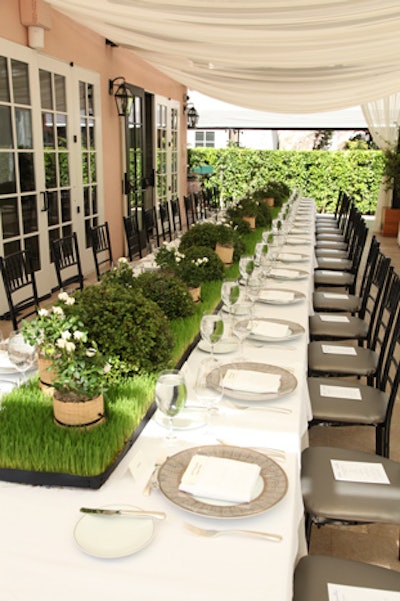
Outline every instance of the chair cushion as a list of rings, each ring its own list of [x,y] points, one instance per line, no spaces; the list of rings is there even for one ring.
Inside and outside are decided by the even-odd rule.
[[[331,447],[324,447],[314,446],[304,450],[302,454],[301,483],[304,503],[306,511],[313,516],[316,522],[324,523],[331,520],[346,521],[384,523],[400,523],[400,463],[375,454],[356,450]],[[391,484],[379,484],[338,481],[334,478],[331,461],[336,460],[382,464]]]
[[[317,291],[313,293],[313,306],[315,311],[326,311],[341,312],[356,313],[361,307],[362,301],[360,297],[356,295],[352,295],[345,293],[322,291]],[[340,297],[334,295],[340,295]]]
[[[308,344],[308,365],[310,375],[315,374],[319,374],[337,376],[345,375],[366,376],[374,374],[377,368],[378,362],[378,357],[377,353],[367,348],[363,348],[346,343],[335,341],[315,341]],[[337,352],[325,352],[326,347],[333,347],[333,350],[337,349]],[[354,350],[355,354],[345,354],[344,351],[350,348]],[[342,351],[340,347],[344,347]]]
[[[347,559],[325,556],[311,555],[302,558],[297,565],[294,576],[294,592],[293,601],[329,601],[327,584],[332,583],[352,586],[395,591],[400,591],[400,572],[378,566]]]
[[[344,241],[321,240],[316,242],[316,248],[319,249],[325,248],[340,249],[345,250],[348,248],[348,244]]]
[[[316,248],[315,251],[315,255],[318,259],[319,257],[334,258],[340,258],[344,259],[348,258],[348,254],[347,250],[330,248]]]
[[[337,257],[317,256],[318,269],[328,270],[349,271],[352,269],[352,262],[350,259]]]
[[[316,269],[314,272],[314,286],[338,286],[347,287],[351,286],[354,282],[355,277],[353,273],[339,271],[320,269]]]
[[[349,315],[332,315],[332,313],[317,313],[309,317],[309,332],[311,340],[324,339],[351,339],[362,340],[366,338],[368,333],[368,323],[360,318]]]
[[[387,395],[382,391],[372,386],[365,385],[358,382],[325,377],[309,377],[307,381],[312,409],[313,419],[317,421],[356,424],[382,424],[385,420],[388,401]],[[342,398],[338,396],[339,388],[351,388],[360,392],[361,399],[354,399]],[[321,386],[328,387],[338,387],[336,391],[332,391],[332,396],[323,395],[321,391]]]

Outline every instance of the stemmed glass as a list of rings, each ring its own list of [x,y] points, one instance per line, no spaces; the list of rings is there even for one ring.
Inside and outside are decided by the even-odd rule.
[[[168,418],[168,432],[166,438],[168,442],[174,441],[175,437],[173,430],[173,417],[177,415],[184,407],[187,399],[187,390],[184,375],[178,370],[163,370],[159,375],[156,383],[155,392],[155,398],[158,409]]]
[[[200,403],[205,405],[207,413],[207,424],[212,413],[218,411],[217,407],[223,396],[223,384],[222,379],[219,374],[220,364],[209,359],[200,363],[197,374],[195,384],[195,393],[197,398]],[[218,385],[214,385],[211,381],[210,374],[211,370],[215,374],[214,370],[218,370]]]
[[[228,309],[229,313],[231,313],[231,309],[234,304],[238,302],[240,295],[240,288],[239,284],[237,280],[227,280],[222,283],[221,290],[221,297],[224,304]]]
[[[249,255],[242,255],[239,261],[239,270],[242,277],[246,284],[254,269],[254,260],[253,256]]]
[[[224,331],[224,323],[222,317],[218,314],[205,314],[202,318],[200,326],[200,331],[202,339],[208,343],[211,349],[211,358],[214,359],[214,348],[216,343],[222,338]]]
[[[21,375],[19,379],[18,385],[25,383],[25,373],[34,363],[36,356],[36,347],[25,341],[23,334],[17,331],[13,331],[9,336],[7,350],[9,359]]]
[[[261,281],[258,276],[257,278],[254,274],[249,279],[247,285],[247,296],[250,301],[254,304],[258,298],[261,288]]]
[[[244,356],[244,342],[250,334],[252,330],[253,326],[252,303],[241,303],[234,306],[234,322],[233,331],[235,335],[239,340],[240,346],[240,356],[243,360]]]

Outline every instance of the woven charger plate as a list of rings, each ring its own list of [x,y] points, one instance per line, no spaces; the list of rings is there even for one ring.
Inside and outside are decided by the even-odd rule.
[[[168,458],[158,471],[158,481],[160,490],[169,501],[183,509],[195,514],[210,517],[231,519],[252,516],[262,513],[274,506],[285,496],[288,486],[287,475],[278,464],[265,455],[253,450],[240,447],[223,445],[201,446],[184,450]],[[256,495],[250,502],[233,504],[195,497],[185,492],[179,490],[181,479],[192,457],[197,454],[218,457],[222,457],[259,465],[261,469]]]

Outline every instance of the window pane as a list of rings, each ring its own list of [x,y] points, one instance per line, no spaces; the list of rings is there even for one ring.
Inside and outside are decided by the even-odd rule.
[[[67,148],[67,119],[66,115],[56,114],[57,134],[57,138],[58,148]]]
[[[56,102],[56,110],[66,112],[67,110],[66,102],[65,85],[65,77],[61,75],[55,74],[54,77],[55,90]]]
[[[34,237],[25,238],[24,243],[25,249],[30,252],[31,258],[32,258],[33,268],[34,271],[39,271],[41,267],[40,261],[39,250],[39,241],[38,236],[32,236]]]
[[[97,213],[98,212],[97,193],[97,187],[93,186],[92,189],[92,211],[93,213]]]
[[[15,109],[15,122],[17,137],[17,144],[19,149],[33,149],[32,127],[31,114],[31,109]]]
[[[70,190],[62,190],[61,193],[61,204],[62,222],[71,221],[72,217],[71,212],[71,203]]]
[[[84,216],[86,217],[90,215],[90,211],[89,194],[89,187],[86,186],[84,189]]]
[[[89,156],[90,156],[90,179],[91,183],[97,182],[95,181],[97,180],[96,173],[96,154],[93,152],[91,152]]]
[[[87,89],[88,109],[88,114],[91,115],[95,115],[94,98],[94,88],[92,84],[87,84]]]
[[[4,106],[0,106],[0,121],[1,125],[0,130],[0,148],[12,148],[13,144],[12,139],[11,116],[11,112],[10,107]]]
[[[18,203],[18,199],[14,197],[0,200],[0,207],[2,223],[3,235],[4,239],[10,238],[19,235]]]
[[[40,85],[41,101],[41,105],[43,109],[53,109],[52,93],[51,82],[51,74],[46,71],[40,70],[39,75],[40,73]]]
[[[21,241],[17,240],[12,242],[4,244],[4,254],[6,257],[12,254],[21,250],[20,246],[20,242]]]
[[[24,196],[21,200],[22,204],[22,214],[23,222],[24,234],[32,233],[38,231],[38,220],[36,199],[35,195]]]
[[[59,222],[59,214],[58,205],[57,192],[48,192],[48,224],[49,226],[53,225],[57,225]]]
[[[18,61],[14,60],[12,62],[12,77],[14,97],[14,102],[20,104],[30,104],[29,80],[28,73],[28,64]]]
[[[16,181],[15,170],[14,157],[13,153],[6,152],[2,152],[0,155],[0,194],[14,193],[16,190]]]
[[[60,152],[59,155],[59,169],[60,185],[63,186],[68,186],[69,184],[69,157],[68,153],[64,152]]]
[[[55,153],[46,152],[44,153],[45,167],[45,173],[46,187],[47,189],[56,187],[57,180],[56,176],[56,172]]]
[[[86,149],[87,147],[87,126],[86,119],[82,119],[81,117],[81,145],[82,149]]]
[[[35,176],[33,160],[33,153],[19,153],[18,156],[19,161],[19,165],[20,187],[22,192],[31,191],[35,190]]]
[[[43,144],[46,148],[55,148],[55,137],[54,130],[53,113],[44,112],[42,115]]]
[[[87,114],[86,105],[86,87],[84,82],[80,81],[79,84],[79,93],[80,113],[81,115],[85,115]]]
[[[0,56],[0,101],[10,102],[10,99],[8,76],[7,62],[6,57]]]
[[[95,145],[95,123],[94,119],[90,119],[88,120],[89,132],[89,140],[90,148],[94,149]]]

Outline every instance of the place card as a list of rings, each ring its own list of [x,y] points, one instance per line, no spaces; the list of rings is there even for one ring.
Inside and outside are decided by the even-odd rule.
[[[390,482],[382,463],[335,460],[330,460],[335,480],[341,481],[376,484],[390,484]]]
[[[379,589],[375,589],[338,584],[332,583],[328,583],[328,595],[329,601],[400,601],[400,592],[394,591],[390,591]]]
[[[356,357],[357,353],[356,348],[352,347],[341,346],[335,345],[324,345],[323,343],[322,348],[322,352],[326,354],[351,355]]]
[[[254,335],[262,336],[270,338],[283,338],[288,336],[291,332],[290,328],[286,325],[278,323],[272,322],[255,321],[253,324],[252,333]]]
[[[327,299],[349,299],[349,295],[348,294],[338,293],[323,293],[323,297]]]
[[[288,292],[276,290],[266,290],[260,292],[259,298],[265,300],[274,301],[289,302],[295,299],[295,294],[291,292]]]
[[[350,321],[348,317],[347,316],[339,315],[324,314],[320,314],[319,316],[321,320],[321,321],[328,322],[345,323],[349,323]]]
[[[325,397],[340,398],[354,400],[362,400],[361,391],[359,388],[340,386],[327,385],[321,384],[320,387],[320,396]]]
[[[234,460],[229,458],[208,456],[196,454],[191,459],[181,479],[179,489],[190,494],[217,500],[222,500],[240,503],[245,502],[249,502],[252,500],[255,487],[260,473],[261,468],[258,464]]]

